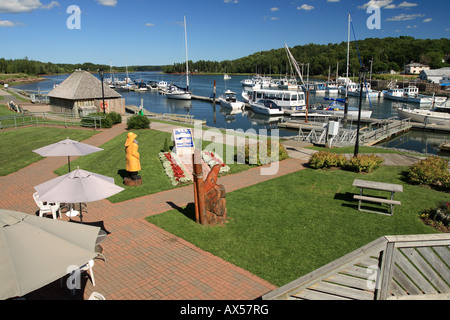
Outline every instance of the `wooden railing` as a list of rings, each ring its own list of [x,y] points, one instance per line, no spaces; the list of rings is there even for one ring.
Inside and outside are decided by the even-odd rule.
[[[315,300],[319,299],[330,300],[376,300],[439,299],[450,300],[450,234],[428,234],[425,235],[387,236],[379,238],[368,244],[298,279],[262,296],[266,300],[281,300],[285,299],[294,300]]]

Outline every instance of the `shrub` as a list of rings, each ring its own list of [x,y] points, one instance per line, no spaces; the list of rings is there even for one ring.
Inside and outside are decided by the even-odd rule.
[[[111,112],[107,114],[107,118],[108,116],[111,120],[113,124],[114,126],[114,124],[118,124],[122,122],[122,117],[119,113],[115,112]]]
[[[289,157],[287,152],[283,145],[276,140],[269,139],[265,139],[265,141],[258,141],[256,149],[254,146],[250,147],[247,143],[244,148],[238,148],[238,160],[244,159],[245,163],[249,164],[264,165],[276,161],[281,161]],[[278,150],[278,155],[272,158],[272,149]]]
[[[100,113],[92,113],[90,114],[86,117],[82,118],[81,122],[82,126],[85,126],[94,127],[96,122],[97,127],[102,128],[111,128],[113,124],[111,118],[107,116],[109,114],[105,114],[102,112],[98,112]],[[89,117],[102,117],[102,119],[100,120],[95,120]]]
[[[347,170],[358,172],[365,172],[370,173],[374,170],[378,168],[383,164],[384,160],[384,159],[376,155],[372,154],[368,155],[362,154],[363,155],[354,156],[347,162],[346,166],[345,166]]]
[[[140,115],[134,115],[129,118],[128,117],[127,123],[128,129],[149,129],[150,127],[150,121],[146,116]]]
[[[450,178],[448,171],[448,162],[445,160],[437,156],[432,156],[420,161],[411,166],[408,173],[408,178],[411,183],[425,185],[441,185],[445,188],[449,189]]]
[[[344,155],[331,153],[331,152],[324,151],[320,151],[320,152],[314,154],[310,157],[309,164],[312,168],[319,169],[326,169],[332,167],[343,167],[347,164],[347,160]]]

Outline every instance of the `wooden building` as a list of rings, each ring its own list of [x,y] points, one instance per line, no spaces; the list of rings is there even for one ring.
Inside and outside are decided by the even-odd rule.
[[[102,91],[102,84],[100,80],[88,72],[84,71],[74,71],[68,78],[55,88],[48,94],[51,112],[71,114],[76,117],[82,117],[94,112],[103,112],[102,105],[103,100]],[[108,113],[113,111],[123,115],[125,114],[125,100],[121,95],[104,84],[103,86],[105,103],[106,107],[105,112]]]

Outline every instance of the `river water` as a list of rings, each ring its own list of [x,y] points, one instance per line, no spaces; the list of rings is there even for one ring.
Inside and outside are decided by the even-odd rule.
[[[206,120],[206,126],[226,129],[243,130],[253,129],[257,132],[261,129],[267,129],[270,136],[270,129],[278,129],[278,123],[289,117],[266,117],[247,111],[232,115],[217,104],[215,106],[211,103],[197,100],[181,101],[169,99],[155,91],[143,92],[119,92],[125,100],[126,105],[133,105],[140,106],[142,101],[145,109],[151,112],[160,113],[189,114],[200,120]],[[428,154],[436,154],[450,157],[450,153],[439,152],[439,145],[444,142],[450,142],[450,134],[419,131],[414,130],[408,133],[400,135],[389,141],[383,142],[379,146],[400,149]],[[216,98],[228,89],[236,92],[239,100],[243,100],[240,95],[244,86],[239,82],[248,76],[234,76],[229,80],[224,80],[223,75],[190,75],[190,88],[194,95],[209,97],[214,93],[214,80],[216,84]],[[397,102],[381,98],[379,99],[363,99],[363,109],[372,109],[372,118],[382,119],[397,116]],[[186,84],[184,76],[180,75],[163,74],[156,72],[134,72],[129,74],[132,80],[142,79],[144,81],[165,81],[182,85]],[[44,76],[48,81],[14,86],[17,88],[45,92],[49,92],[55,84],[57,85],[66,79],[69,75]],[[320,103],[324,105],[328,102],[323,99],[327,95],[317,95],[310,93],[309,104],[315,104]],[[283,137],[297,135],[299,131],[279,128],[279,135]],[[349,106],[358,106],[359,97],[349,97]],[[117,72],[113,77],[123,80],[127,74]],[[110,77],[107,73],[104,77]],[[411,105],[412,108],[418,105]],[[343,97],[334,95],[333,97]]]

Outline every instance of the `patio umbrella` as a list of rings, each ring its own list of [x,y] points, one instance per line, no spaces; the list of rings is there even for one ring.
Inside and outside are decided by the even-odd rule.
[[[69,171],[70,173],[70,156],[81,156],[90,154],[95,152],[102,151],[103,149],[86,144],[76,141],[67,138],[67,139],[32,151],[42,156],[46,157],[51,156],[68,156],[68,161]]]
[[[96,257],[95,244],[100,228],[86,225],[71,223],[59,220],[41,218],[25,213],[1,209],[0,211],[0,299],[5,299],[23,296],[48,284],[63,277],[71,271],[70,266],[81,266]]]
[[[114,179],[106,176],[79,169],[79,168],[71,172],[62,176],[53,179],[34,187],[39,194],[39,199],[43,201],[52,202],[75,203],[91,202],[101,200],[107,198],[124,190],[125,189],[114,184]]]

